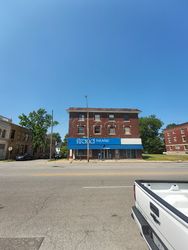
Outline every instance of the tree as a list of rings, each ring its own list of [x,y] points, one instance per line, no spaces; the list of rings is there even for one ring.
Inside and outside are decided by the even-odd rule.
[[[57,132],[55,133],[53,133],[52,135],[53,139],[57,142],[55,143],[61,143],[62,141],[60,134]]]
[[[164,150],[164,141],[160,132],[161,127],[163,126],[163,122],[154,115],[151,115],[147,117],[141,117],[139,120],[140,133],[144,149],[144,152],[149,153],[162,153]]]
[[[170,125],[169,123],[166,127],[166,129],[169,129],[174,127],[178,124],[172,123]]]
[[[65,159],[66,156],[67,158],[68,152],[67,140],[68,134],[66,134],[62,143],[61,150],[62,155]]]
[[[46,145],[46,137],[48,129],[52,124],[52,115],[48,114],[46,110],[42,108],[41,108],[36,111],[30,112],[28,116],[22,113],[19,117],[20,121],[19,124],[24,127],[28,128],[32,133],[32,142],[34,153],[38,147],[45,147]],[[53,126],[57,125],[58,123],[57,121],[53,121]]]

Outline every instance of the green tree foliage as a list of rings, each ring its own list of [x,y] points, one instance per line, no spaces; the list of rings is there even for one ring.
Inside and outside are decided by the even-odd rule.
[[[57,143],[61,143],[62,141],[60,134],[57,132],[55,134],[54,132],[52,136],[53,138],[56,142]]]
[[[146,153],[162,153],[164,150],[164,141],[161,133],[160,132],[161,127],[163,126],[163,122],[154,115],[151,115],[147,117],[141,117],[139,120],[140,133],[145,154]]]
[[[36,111],[30,112],[28,116],[22,113],[19,117],[20,121],[19,124],[24,127],[28,128],[32,133],[32,142],[34,151],[39,147],[44,147],[46,143],[46,136],[48,129],[51,125],[52,121],[52,115],[48,114],[46,110],[41,108]],[[53,121],[53,126],[57,125],[58,123],[57,121]]]
[[[170,125],[169,123],[166,127],[166,129],[169,129],[174,127],[178,124],[172,123]]]
[[[61,150],[62,155],[65,159],[68,155],[68,151],[67,140],[68,134],[66,134],[62,143]]]

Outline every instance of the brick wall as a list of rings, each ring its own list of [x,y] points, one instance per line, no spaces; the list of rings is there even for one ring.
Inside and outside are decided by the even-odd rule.
[[[124,118],[125,114],[123,113],[114,113],[114,121],[110,121],[109,118],[109,113],[101,113],[97,112],[96,114],[100,114],[100,121],[95,121],[94,117],[95,113],[89,113],[89,129],[90,133],[89,136],[92,137],[106,137],[131,138],[137,138],[141,135],[139,133],[138,118],[138,114],[136,113],[129,113],[129,121],[125,121]],[[79,117],[79,113],[77,112],[70,112],[69,125],[69,137],[86,137],[87,135],[87,113],[85,112],[82,113],[85,117],[84,121],[80,121],[78,117]],[[99,134],[95,134],[94,131],[94,127],[97,125],[101,126],[101,133]],[[112,125],[115,127],[115,134],[110,136],[109,131],[109,126]],[[84,133],[82,134],[78,134],[78,126],[84,126]],[[131,134],[126,136],[124,128],[129,126],[131,133]]]
[[[188,123],[184,123],[186,124],[181,124],[170,129],[166,129],[164,132],[165,144],[167,153],[168,152],[188,152]]]

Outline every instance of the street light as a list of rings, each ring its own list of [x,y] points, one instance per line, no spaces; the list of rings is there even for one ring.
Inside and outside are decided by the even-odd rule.
[[[86,94],[85,99],[86,97],[86,101],[87,115],[87,160],[89,163],[89,118],[88,103],[88,99]]]

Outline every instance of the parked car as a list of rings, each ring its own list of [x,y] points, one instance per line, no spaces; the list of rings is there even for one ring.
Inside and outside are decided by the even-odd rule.
[[[22,161],[27,160],[32,160],[33,159],[32,155],[31,155],[27,153],[26,153],[22,155],[17,155],[16,157],[16,161],[21,161],[24,160]]]
[[[62,153],[56,153],[54,157],[56,159],[61,159],[62,157]]]

